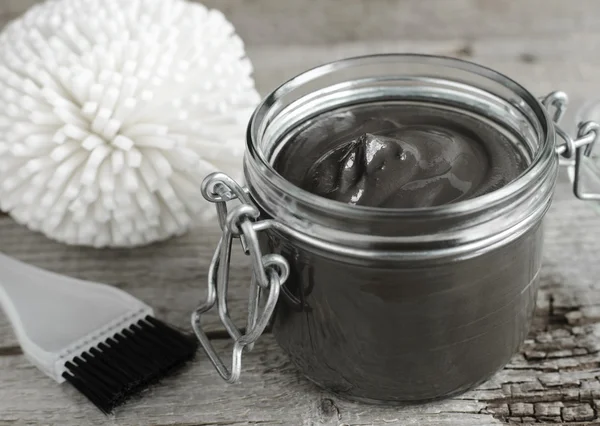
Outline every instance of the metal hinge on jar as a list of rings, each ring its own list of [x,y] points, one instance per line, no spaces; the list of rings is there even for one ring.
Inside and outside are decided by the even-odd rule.
[[[576,197],[582,200],[600,200],[600,194],[596,193],[588,193],[584,192],[581,184],[582,176],[581,172],[584,158],[590,156],[595,143],[600,133],[600,126],[598,123],[591,121],[579,123],[575,140],[557,125],[565,112],[568,104],[568,98],[565,92],[559,91],[555,91],[542,98],[542,103],[549,112],[554,108],[553,118],[556,134],[564,143],[557,143],[556,151],[563,159],[568,160],[566,164],[573,167],[573,191]]]
[[[221,376],[229,383],[236,383],[240,377],[242,355],[245,349],[249,351],[267,326],[277,303],[281,286],[289,276],[289,263],[279,254],[263,254],[256,233],[269,229],[274,223],[270,220],[258,220],[260,213],[249,197],[246,190],[224,173],[213,173],[206,178],[202,185],[202,194],[207,200],[216,204],[222,234],[211,262],[208,277],[208,291],[206,301],[194,311],[191,321],[193,329],[207,355]],[[227,301],[230,262],[232,245],[235,239],[239,239],[244,252],[252,258],[252,273],[248,309],[248,317],[244,333],[238,329],[229,315]],[[212,309],[216,305],[220,319],[234,342],[231,365],[230,369],[217,353],[202,327],[201,316]],[[228,212],[227,202],[238,200],[239,204]]]

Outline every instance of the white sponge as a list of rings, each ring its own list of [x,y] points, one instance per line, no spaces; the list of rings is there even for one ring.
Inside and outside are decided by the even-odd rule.
[[[200,194],[200,182],[208,173],[219,170],[240,177],[246,124],[259,98],[254,86],[251,63],[245,56],[243,43],[221,12],[181,0],[54,0],[35,6],[5,29],[0,38],[0,207],[19,222],[56,240],[71,244],[102,246],[132,246],[145,244],[182,233],[196,220],[212,216],[213,209]]]

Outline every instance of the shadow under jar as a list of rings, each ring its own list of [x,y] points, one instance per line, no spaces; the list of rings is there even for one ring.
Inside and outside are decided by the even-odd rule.
[[[594,123],[582,124],[576,141],[556,127],[544,106],[556,108],[555,120],[564,108],[565,95],[557,91],[541,102],[514,81],[487,68],[455,59],[416,55],[379,55],[343,60],[308,71],[279,87],[259,105],[249,125],[245,163],[246,189],[220,173],[208,177],[203,187],[206,198],[217,203],[223,234],[210,272],[208,301],[195,312],[192,323],[200,342],[224,379],[234,383],[239,377],[243,349],[252,346],[271,318],[276,340],[303,374],[318,385],[349,399],[390,403],[434,400],[468,390],[488,378],[507,363],[527,335],[534,308],[543,246],[543,218],[551,202],[558,169],[558,153],[579,159],[595,139],[597,127]],[[244,335],[229,320],[226,301],[230,242],[239,237],[254,266],[249,319]],[[220,359],[200,326],[200,315],[216,305],[235,344],[231,370]],[[226,202],[237,198],[243,203],[227,213]],[[565,143],[556,145],[557,133]]]

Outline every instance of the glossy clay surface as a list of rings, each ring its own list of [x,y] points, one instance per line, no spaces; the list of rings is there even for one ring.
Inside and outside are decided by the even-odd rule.
[[[286,140],[274,163],[275,167],[284,177],[305,190],[330,199],[350,204],[387,208],[427,207],[452,203],[482,195],[505,185],[521,174],[527,164],[505,135],[490,126],[469,116],[451,111],[417,105],[387,104],[368,104],[348,109],[342,109],[325,114],[304,124],[298,131]]]

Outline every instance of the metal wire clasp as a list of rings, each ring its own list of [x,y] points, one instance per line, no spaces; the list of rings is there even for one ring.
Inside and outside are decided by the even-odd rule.
[[[208,275],[208,291],[206,300],[194,312],[191,319],[192,327],[204,350],[220,375],[229,383],[237,383],[241,372],[241,361],[244,348],[251,350],[255,342],[266,328],[276,306],[281,286],[286,280],[289,274],[289,266],[285,258],[277,254],[262,254],[256,233],[271,228],[272,221],[267,220],[259,221],[260,212],[249,197],[247,191],[227,175],[222,173],[213,173],[204,180],[202,186],[202,194],[207,200],[216,204],[222,234],[211,262]],[[243,251],[252,258],[252,272],[246,329],[244,334],[236,327],[228,313],[227,294],[232,243],[234,239],[240,239]],[[217,353],[201,326],[201,316],[213,308],[216,302],[221,321],[234,342],[231,367],[228,368]],[[239,204],[228,213],[227,202],[238,200]],[[267,292],[266,300],[261,308],[261,302]]]
[[[581,181],[582,177],[581,173],[584,157],[588,157],[591,155],[594,145],[600,134],[600,125],[594,121],[583,122],[578,124],[577,136],[575,140],[563,130],[558,124],[565,112],[568,104],[568,98],[565,92],[555,91],[542,98],[542,103],[549,112],[554,109],[553,118],[556,134],[564,142],[557,145],[555,150],[563,159],[570,160],[566,164],[574,167],[573,182],[573,191],[576,197],[583,200],[600,200],[600,194],[588,193],[583,192]]]

